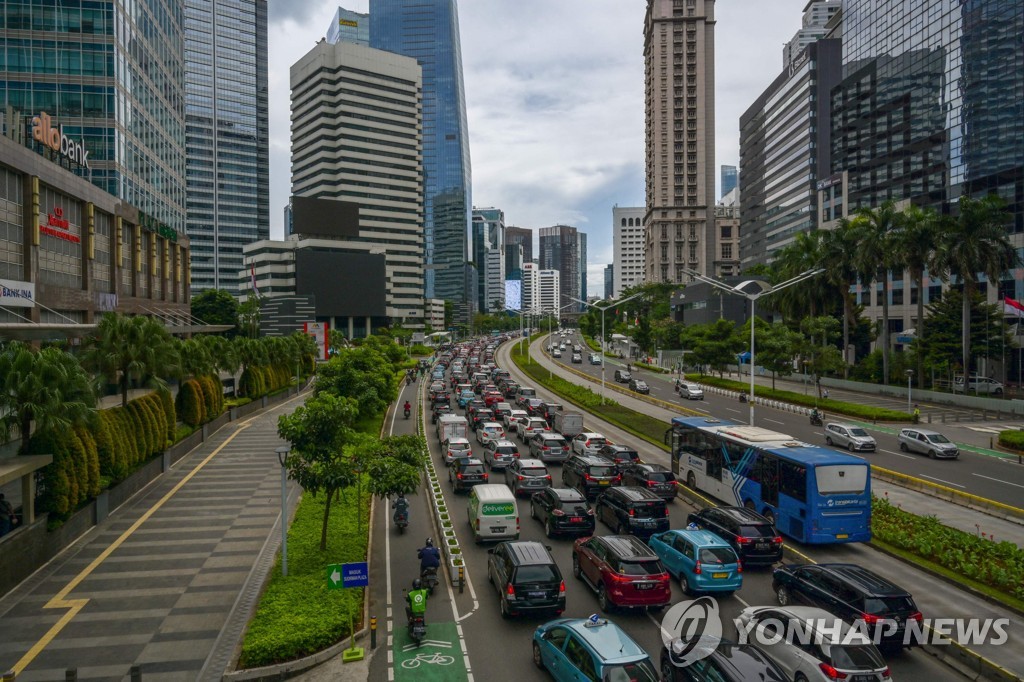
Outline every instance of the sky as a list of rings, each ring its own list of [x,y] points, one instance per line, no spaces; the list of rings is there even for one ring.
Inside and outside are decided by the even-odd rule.
[[[459,15],[472,170],[473,205],[504,209],[506,224],[536,229],[557,224],[571,224],[588,234],[588,294],[603,294],[603,267],[612,261],[611,207],[642,205],[644,201],[644,111],[643,22],[646,4],[643,0],[460,0]],[[739,165],[739,117],[782,70],[782,47],[800,27],[805,0],[719,0],[716,4],[715,44],[716,165]],[[283,237],[283,210],[290,192],[289,69],[323,37],[339,3],[322,0],[269,0],[269,57],[271,237]],[[345,0],[344,8],[366,13],[368,0]]]

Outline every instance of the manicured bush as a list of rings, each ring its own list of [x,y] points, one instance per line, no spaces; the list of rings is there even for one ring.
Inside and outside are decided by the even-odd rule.
[[[220,410],[218,409],[217,390],[209,376],[200,377],[196,380],[201,392],[204,409],[205,417],[204,421],[210,421],[215,418],[220,414]]]
[[[100,468],[98,452],[95,441],[92,434],[86,426],[77,426],[74,430],[75,434],[81,442],[83,447],[86,459],[87,473],[87,478],[86,495],[87,499],[94,498],[100,491]]]
[[[155,414],[151,404],[145,397],[136,399],[140,416],[144,422],[146,433],[146,458],[157,454],[163,450],[163,435],[164,429],[160,428]]]
[[[195,380],[190,379],[181,384],[178,395],[179,401],[178,411],[183,422],[192,427],[197,427],[203,423],[203,411],[201,390]]]
[[[150,451],[150,445],[148,440],[146,423],[144,417],[140,412],[138,404],[134,401],[129,401],[125,409],[125,413],[127,418],[127,424],[131,426],[127,430],[127,436],[135,441],[136,446],[135,451],[135,460],[130,463],[130,466],[133,470],[140,462],[144,461]]]
[[[168,440],[167,435],[168,427],[166,415],[160,398],[156,393],[152,393],[145,396],[147,403],[154,418],[156,430],[154,434],[154,438],[159,445],[158,452],[165,450],[168,445]]]
[[[1001,446],[1016,450],[1024,451],[1024,430],[1014,429],[1010,430],[1004,430],[1000,432],[998,441]]]
[[[177,417],[173,398],[169,390],[164,389],[160,389],[157,393],[162,409],[164,413],[167,426],[167,436],[168,440],[173,442],[177,424]]]
[[[111,434],[110,415],[108,410],[99,410],[93,429],[93,434],[97,450],[100,475],[116,480],[117,460],[116,450],[117,446],[114,436]]]
[[[641,362],[633,363],[635,367],[663,374],[667,374],[670,373],[670,370],[662,367],[646,363]]]

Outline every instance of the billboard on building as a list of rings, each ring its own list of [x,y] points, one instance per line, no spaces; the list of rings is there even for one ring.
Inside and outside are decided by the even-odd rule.
[[[328,332],[329,324],[325,322],[306,322],[302,324],[304,333],[312,336],[319,350],[320,359],[328,360]]]
[[[514,310],[522,310],[522,280],[505,280],[505,304],[506,308]]]

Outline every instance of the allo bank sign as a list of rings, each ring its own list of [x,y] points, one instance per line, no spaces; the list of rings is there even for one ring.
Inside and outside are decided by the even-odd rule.
[[[47,112],[43,112],[32,118],[32,135],[34,140],[38,141],[68,159],[78,163],[89,170],[88,156],[89,152],[85,149],[83,140],[76,142],[63,133],[63,126],[54,127],[51,116]]]

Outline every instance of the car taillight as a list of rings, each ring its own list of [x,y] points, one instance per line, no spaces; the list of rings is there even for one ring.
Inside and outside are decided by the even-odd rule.
[[[918,611],[913,613],[909,616],[909,619],[914,620],[918,622],[922,622],[923,618],[923,616],[921,612]]]
[[[552,479],[551,475],[546,475],[545,477],[548,481],[552,480]]]
[[[775,536],[772,540],[774,544],[782,544],[784,539],[780,536]]]
[[[484,480],[488,480],[489,476],[489,474],[487,473],[483,473],[483,475],[482,475]]]
[[[877,624],[881,622],[886,619],[879,616],[872,614],[863,614],[862,619],[866,624],[873,625]]]
[[[826,663],[820,663],[819,666],[823,674],[831,680],[841,680],[845,679],[849,676],[845,673],[840,672],[830,665]]]
[[[665,517],[669,517],[670,515],[670,511],[666,506],[664,510],[664,515]]]
[[[524,476],[518,474],[517,479],[520,481],[524,480]]]
[[[475,524],[475,530],[479,531],[480,529],[480,519],[476,519]]]
[[[737,572],[739,573],[743,573],[742,564],[740,561],[737,561]]]
[[[583,478],[587,481],[592,481],[595,479],[589,474],[585,474]]]
[[[630,509],[629,512],[629,516],[631,517],[635,517],[635,509]]]
[[[520,520],[518,516],[517,515],[516,522],[516,527],[517,535],[520,531]]]
[[[562,580],[560,584],[559,592],[560,596],[564,596],[566,592],[566,589],[564,580]]]
[[[742,536],[737,536],[736,540],[739,545],[745,545],[754,541],[751,538]]]
[[[506,592],[507,596],[514,598],[515,596],[515,591],[513,586],[510,582],[507,586]]]
[[[699,560],[695,562],[694,571],[693,571],[695,575],[700,575],[702,571],[700,562]]]
[[[457,479],[460,480],[463,478],[463,474],[462,473],[458,473],[456,476]]]
[[[651,480],[647,480],[646,483],[647,487],[653,487],[658,484],[656,483],[658,482]]]
[[[613,480],[613,482],[618,483],[620,483],[622,479],[622,476],[620,475],[616,475]]]
[[[541,450],[542,449],[544,451],[549,451],[551,448],[548,446],[542,446]]]
[[[564,516],[565,514],[566,513],[562,510],[560,509],[556,509],[552,511],[552,514],[556,516]]]
[[[888,667],[883,670],[881,674],[883,679],[889,679],[891,675],[890,670]]]

